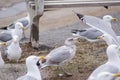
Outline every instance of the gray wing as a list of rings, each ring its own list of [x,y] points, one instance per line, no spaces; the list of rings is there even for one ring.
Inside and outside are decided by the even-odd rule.
[[[15,27],[15,23],[11,23],[13,24],[8,25],[7,28],[8,29],[14,29]]]
[[[7,25],[7,29],[14,29],[15,27],[15,23],[18,22],[21,22],[25,28],[28,27],[29,23],[30,24],[28,20],[26,19],[18,21],[17,21],[14,23],[13,23],[8,26]]]
[[[111,24],[101,19],[96,17],[84,15],[86,16],[82,17],[82,21],[88,25],[98,30],[100,30],[100,31],[109,35],[113,38],[113,41],[117,44],[115,45],[120,45],[119,41],[117,39],[116,35],[111,26]]]
[[[69,59],[71,55],[71,54],[69,49],[64,49],[64,47],[60,47],[60,48],[55,49],[51,51],[48,55],[50,58],[49,57],[49,62],[52,64],[58,64],[65,60]]]
[[[1,33],[0,36],[0,41],[5,42],[12,40],[12,35],[7,33]]]
[[[14,29],[15,27],[15,23],[17,22],[21,22],[25,28],[26,29],[29,27],[30,23],[29,15],[26,17],[22,17],[24,18],[19,19],[11,24],[7,26],[7,29]],[[5,28],[5,27],[4,26],[4,28]]]
[[[94,76],[94,77],[98,75],[100,72],[104,72],[117,73],[119,72],[119,69],[116,67],[112,65],[106,64],[100,66],[95,70],[94,70],[90,76]]]
[[[30,76],[24,75],[26,76],[23,76],[17,79],[18,80],[38,80]]]
[[[29,25],[29,21],[27,19],[25,20],[19,21],[24,25],[22,26],[27,27]]]
[[[91,28],[85,31],[86,32],[81,32],[80,35],[85,37],[89,39],[93,39],[91,40],[97,39],[97,37],[102,35],[103,33],[100,31],[93,28]]]

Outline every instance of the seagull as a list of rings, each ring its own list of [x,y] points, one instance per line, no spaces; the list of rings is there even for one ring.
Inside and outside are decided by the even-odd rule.
[[[11,35],[13,36],[16,35],[19,37],[19,42],[22,38],[23,30],[24,28],[22,23],[18,22],[15,24],[15,29],[12,29]]]
[[[12,23],[7,26],[0,28],[1,29],[9,30],[10,29],[14,29],[15,28],[15,24],[18,22],[22,23],[25,29],[29,28],[30,24],[30,17],[28,13],[27,16],[19,19]]]
[[[120,68],[119,66],[120,62],[120,58],[118,54],[120,53],[120,42],[117,37],[116,34],[112,28],[110,23],[103,20],[99,18],[92,16],[84,15],[80,15],[79,19],[81,19],[83,23],[84,23],[95,29],[100,30],[101,32],[110,36],[115,44],[112,44],[107,47],[107,52],[106,52],[108,57],[108,61],[104,64],[100,66],[95,70],[93,72],[88,79],[88,80],[92,80],[95,79],[98,74],[102,72],[108,72],[115,73],[113,72],[117,73],[120,72]]]
[[[116,45],[112,45],[114,44],[110,45],[107,47],[107,51],[106,52],[108,57],[108,61],[104,64],[95,69],[91,74],[87,80],[96,80],[96,76],[100,75],[102,72],[109,72],[113,74],[115,73],[119,73],[120,71],[120,66],[119,68],[120,61],[120,57],[119,59],[118,53],[120,53],[120,47]]]
[[[98,30],[105,34],[107,34],[112,37],[112,38],[116,45],[120,45],[120,43],[118,39],[117,38],[116,34],[112,28],[111,23],[109,21],[110,21],[109,18],[111,17],[105,19],[108,20],[108,21],[103,20],[99,18],[93,16],[78,14],[76,13],[81,21],[86,24],[93,28]],[[112,20],[116,20],[116,18],[112,18]]]
[[[8,41],[13,38],[11,37],[15,35],[19,36],[19,40],[23,39],[22,38],[23,31],[24,27],[22,24],[23,23],[17,22],[15,25],[15,29],[6,30],[1,32],[0,35],[1,38],[0,39],[2,38],[6,41]],[[8,36],[9,36],[9,37],[8,38]]]
[[[64,63],[68,62],[75,56],[76,50],[76,45],[75,44],[78,38],[76,38],[70,37],[72,38],[67,38],[65,41],[65,45],[62,46],[54,49],[51,51],[50,52],[47,56],[42,59],[44,60],[41,60],[42,65],[41,63],[42,67],[43,68],[47,66],[60,66],[61,69],[66,75],[71,76],[72,74],[67,72],[63,70],[63,67],[62,67]]]
[[[100,37],[103,33],[100,31],[93,28],[87,28],[89,29],[79,30],[75,29],[71,31],[73,36],[75,36],[88,40],[90,42],[95,42],[99,40],[98,37],[99,35]]]
[[[101,72],[98,76],[97,75],[95,80],[116,80],[119,76],[120,78],[120,73],[115,73],[105,72]]]
[[[94,28],[91,28],[87,29],[83,30],[85,29],[81,30],[79,30],[75,29],[71,31],[73,36],[78,36],[82,38],[86,39],[91,42],[95,42],[98,41],[97,37],[102,35],[104,34],[100,31]],[[112,17],[111,15],[104,15],[106,16],[102,16],[104,17],[100,20],[106,22],[111,28],[111,21],[116,21],[117,19]],[[84,22],[84,23],[88,23],[85,21],[83,20],[85,20],[83,16],[84,15],[79,14],[75,12],[74,12],[78,17],[78,18]],[[92,16],[90,16],[91,18],[92,20]],[[89,24],[88,24],[88,25],[92,26]],[[98,19],[100,19],[99,17]],[[97,23],[99,23],[98,21]],[[105,26],[104,25],[104,27],[105,27]]]
[[[27,30],[30,26],[30,17],[28,13],[27,16],[19,19],[12,23],[7,26],[0,28],[0,29],[9,30],[11,29],[15,29],[15,24],[19,22],[23,25],[24,29],[23,30],[23,38],[27,38],[25,36],[25,30]]]
[[[5,56],[6,55],[8,56],[6,57],[10,60],[14,60],[18,61],[20,58],[22,53],[22,49],[20,47],[19,42],[19,38],[16,34],[15,36],[14,34],[12,42],[7,48]]]
[[[27,74],[18,78],[17,80],[42,80],[40,72],[38,67],[41,66],[39,62],[40,58],[36,56],[32,55],[28,57],[27,56],[26,60]]]
[[[97,37],[98,39],[102,39],[108,44],[106,45],[116,44],[111,36],[107,34],[103,34],[103,35]],[[117,39],[120,40],[120,36],[117,36]]]

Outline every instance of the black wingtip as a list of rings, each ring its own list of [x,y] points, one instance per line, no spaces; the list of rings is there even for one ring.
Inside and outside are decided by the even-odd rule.
[[[87,31],[83,29],[84,30],[73,29],[72,28],[71,33],[83,32]]]
[[[81,30],[76,29],[72,29],[71,32],[72,33],[76,33],[80,31]]]
[[[7,26],[3,27],[0,28],[2,30],[7,30]]]
[[[109,7],[108,6],[104,6],[104,8],[109,9]]]
[[[71,33],[75,33],[79,30],[76,29],[73,29],[72,28]]]
[[[72,10],[78,17],[79,19],[83,20],[84,15],[76,12]]]

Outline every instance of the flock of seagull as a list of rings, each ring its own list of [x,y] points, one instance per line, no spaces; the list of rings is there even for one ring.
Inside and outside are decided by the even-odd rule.
[[[49,66],[58,66],[66,75],[71,76],[72,74],[64,70],[63,65],[71,60],[75,55],[77,49],[76,48],[76,43],[79,38],[83,38],[86,39],[91,42],[99,41],[99,39],[103,39],[107,44],[108,46],[106,50],[107,58],[108,56],[108,61],[104,64],[95,69],[88,78],[87,80],[119,80],[120,74],[120,69],[119,65],[120,61],[120,37],[116,35],[113,29],[112,28],[111,21],[115,21],[118,19],[111,17],[113,16],[107,15],[103,16],[103,19],[92,16],[85,15],[79,14],[75,12],[75,13],[80,20],[87,25],[91,26],[92,28],[81,30],[75,29],[71,31],[72,33],[72,37],[66,39],[64,45],[54,49],[47,55],[45,56],[38,56],[32,55],[26,58],[25,64],[26,64],[27,69],[27,73],[23,76],[22,76],[15,80],[42,80],[41,74],[40,71],[41,69],[46,67]],[[5,57],[11,61],[15,61],[18,62],[21,57],[22,53],[22,50],[20,46],[20,40],[23,38],[25,38],[24,30],[30,27],[30,23],[29,14],[27,17],[20,19],[19,19],[11,24],[1,29],[7,29],[0,33],[0,51],[1,49],[0,56],[0,68],[4,67],[5,63],[2,57]]]

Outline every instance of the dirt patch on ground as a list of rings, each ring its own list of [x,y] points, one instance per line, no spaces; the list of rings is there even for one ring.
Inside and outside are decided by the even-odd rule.
[[[65,64],[64,69],[72,73],[74,75],[71,77],[62,76],[64,77],[58,77],[59,72],[60,73],[64,73],[63,72],[55,67],[51,67],[45,68],[45,71],[50,72],[48,71],[53,71],[50,73],[46,73],[50,76],[46,76],[48,77],[43,79],[46,80],[86,80],[90,74],[96,67],[101,65],[101,64],[105,63],[105,62],[107,59],[105,51],[107,46],[106,45],[103,41],[98,42],[94,43],[90,43],[85,40],[81,39],[80,38],[80,42],[77,43],[77,50],[76,55],[72,61],[67,64]],[[21,47],[23,51],[22,56],[22,57],[19,61],[19,63],[24,63],[26,57],[30,56],[31,55],[47,55],[53,48],[43,45],[42,44],[38,50],[33,49],[30,45],[31,44],[27,43],[25,44],[21,44]],[[16,64],[16,62],[9,62],[6,58],[5,61],[7,63]]]
[[[57,73],[62,73],[61,70],[56,69],[56,67],[51,67],[45,68],[45,72],[46,70],[48,75],[49,73],[49,77],[44,78],[44,80],[86,80],[92,71],[102,64],[106,62],[107,58],[105,51],[106,49],[106,45],[105,43],[101,41],[96,43],[90,43],[84,40],[80,40],[79,44],[78,42],[77,45],[77,52],[75,58],[70,62],[64,66],[65,70],[69,71],[69,72],[73,73],[73,76],[71,77],[62,76],[64,77],[58,77]],[[70,25],[77,22],[78,20],[78,19],[72,11],[72,10],[76,10],[75,11],[83,14],[87,14],[97,16],[112,13],[116,11],[119,12],[120,10],[120,8],[118,7],[110,7],[109,11],[101,7],[90,7],[88,8],[79,8],[65,9],[61,9],[52,11],[48,11],[44,13],[45,14],[41,17],[40,24],[40,31],[45,31],[53,28],[58,29],[60,28],[58,27],[63,27],[67,25]],[[48,47],[44,45],[43,45],[37,50],[33,49],[29,43],[25,43],[27,44],[21,44],[21,47],[23,51],[22,56],[22,57],[19,61],[19,63],[24,63],[26,58],[27,57],[31,55],[46,55],[55,47]],[[18,16],[18,15],[3,19],[0,19],[1,26],[6,25],[12,22],[17,19],[26,15],[26,13],[23,13]],[[10,0],[0,1],[0,6],[4,5],[5,4],[7,5],[5,1],[12,1]],[[6,63],[16,64],[16,62],[9,62],[5,57],[4,59]],[[12,4],[16,3],[15,2],[15,0],[11,0],[14,2]],[[23,1],[21,0],[16,0],[16,2],[19,1]],[[53,72],[50,72],[51,71]]]

